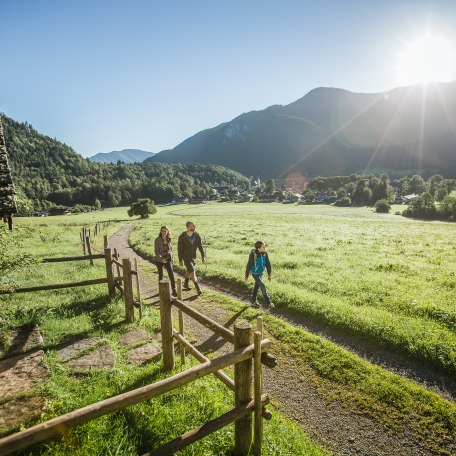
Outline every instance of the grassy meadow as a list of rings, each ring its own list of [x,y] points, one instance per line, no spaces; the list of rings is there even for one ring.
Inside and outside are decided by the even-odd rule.
[[[46,406],[39,421],[44,421],[100,400],[146,385],[164,378],[161,363],[152,363],[137,367],[128,363],[126,349],[119,344],[121,334],[137,325],[153,334],[160,329],[158,309],[152,306],[144,307],[142,320],[129,325],[125,324],[123,302],[119,299],[110,301],[107,296],[107,288],[104,284],[89,287],[0,296],[0,347],[9,346],[11,329],[21,325],[38,324],[44,339],[45,361],[51,371],[51,377],[34,390],[14,397],[37,395],[46,398]],[[41,455],[121,455],[142,454],[205,422],[233,408],[234,397],[219,380],[210,376],[160,397],[99,418],[73,429],[65,434],[62,440],[50,441],[32,447],[20,454]],[[37,264],[35,260],[46,257],[71,256],[83,253],[79,238],[80,227],[93,228],[95,221],[126,219],[126,207],[114,210],[70,216],[39,218],[15,218],[15,231],[7,234],[11,242],[18,242],[16,254],[25,254],[31,258],[27,266],[10,271],[1,277],[1,288],[19,286],[57,283],[103,277],[105,273],[103,260],[97,260],[92,268],[88,262]],[[88,374],[71,373],[57,356],[57,349],[72,341],[95,336],[102,337],[110,343],[116,355],[116,367],[110,372],[94,371]],[[265,424],[263,455],[307,454],[312,455],[328,454],[315,444],[293,423],[285,419],[278,411],[274,411],[273,419]],[[233,424],[181,451],[181,455],[219,455],[230,454],[234,443]],[[111,224],[103,234],[111,234],[124,223],[120,222]],[[95,250],[101,251],[103,240],[101,235],[95,239]],[[0,429],[0,437],[18,429]],[[13,397],[0,397],[0,405]],[[24,422],[21,428],[32,425]],[[186,368],[193,364],[190,358]]]
[[[429,222],[410,220],[393,213],[402,207],[393,207],[392,214],[378,214],[367,208],[340,208],[329,206],[312,206],[273,204],[252,204],[218,203],[198,206],[182,205],[162,207],[159,212],[137,227],[130,239],[135,248],[147,254],[152,252],[154,240],[161,224],[168,224],[177,242],[177,236],[184,230],[187,219],[194,220],[207,248],[208,267],[200,267],[200,274],[227,283],[246,293],[250,293],[252,282],[244,283],[244,273],[249,251],[257,239],[263,239],[267,244],[273,270],[273,280],[266,284],[277,307],[315,321],[365,337],[451,373],[456,373],[456,244],[452,241],[456,234],[456,224],[441,222]]]

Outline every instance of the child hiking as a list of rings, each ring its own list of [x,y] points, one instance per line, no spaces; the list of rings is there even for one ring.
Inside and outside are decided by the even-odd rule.
[[[266,244],[260,240],[255,243],[255,248],[250,253],[246,268],[245,279],[247,281],[250,273],[251,274],[255,282],[251,299],[252,306],[259,307],[257,299],[258,290],[261,289],[262,293],[267,305],[272,309],[274,306],[267,292],[266,287],[262,279],[262,275],[265,269],[267,270],[269,280],[271,280],[271,266],[268,255],[266,251]]]

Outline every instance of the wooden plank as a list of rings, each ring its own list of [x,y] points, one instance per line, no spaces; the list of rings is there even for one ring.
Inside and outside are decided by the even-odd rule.
[[[173,299],[172,304],[197,321],[201,324],[209,329],[229,342],[234,343],[234,333],[228,329],[213,320],[209,318],[192,308],[188,306],[184,303],[178,299]]]
[[[222,415],[188,432],[166,444],[150,452],[143,455],[144,456],[157,456],[170,455],[185,448],[191,444],[221,429],[231,423],[252,413],[254,406],[254,402],[252,401],[248,403],[241,405]],[[269,397],[265,395],[261,398],[264,405],[269,405]]]
[[[91,259],[100,259],[104,258],[104,254],[93,254],[89,256],[86,255],[82,256],[67,257],[49,258],[45,258],[41,260],[41,262],[46,263],[62,262],[77,261]]]
[[[180,334],[174,330],[172,335],[180,342],[181,346],[185,346],[190,353],[200,362],[206,362],[210,360],[203,354],[199,351],[189,342]],[[213,374],[218,378],[227,386],[234,391],[234,381],[227,375],[222,371],[218,371]]]
[[[173,370],[175,365],[174,352],[173,327],[172,314],[172,308],[170,286],[168,280],[163,279],[159,281],[160,313],[162,344],[162,356],[164,368],[166,372]]]
[[[123,270],[123,287],[124,291],[125,313],[125,320],[128,324],[134,321],[133,288],[131,272],[131,260],[128,258],[124,258],[122,262]]]
[[[93,267],[93,260],[94,259],[90,258],[92,256],[92,252],[90,240],[90,229],[89,232],[89,236],[86,237],[87,250],[89,257],[90,261],[90,263]]]
[[[46,285],[30,287],[23,287],[10,290],[0,290],[0,295],[9,294],[29,292],[39,291],[68,288],[93,285],[107,283],[107,278],[100,278],[98,279],[94,279],[77,282],[58,284]]]
[[[185,385],[221,369],[253,357],[254,348],[253,344],[244,348],[202,364],[155,383],[104,400],[55,418],[4,438],[0,440],[0,455],[7,455],[26,448],[34,444],[65,433],[68,429],[91,420],[124,408],[150,399]],[[262,351],[268,351],[271,344],[269,340],[262,340]]]
[[[252,359],[248,358],[242,362],[235,364],[234,369],[235,395],[235,407],[248,403],[252,400]],[[235,422],[235,442],[234,455],[248,455],[252,440],[252,420],[250,415],[249,415]],[[237,321],[234,326],[235,343],[234,345],[236,351],[251,344],[252,334],[252,327],[250,323],[246,321]]]
[[[105,264],[107,280],[108,288],[108,295],[112,300],[115,296],[115,285],[113,273],[111,260],[112,252],[110,248],[105,248]]]
[[[254,334],[254,401],[255,406],[254,409],[255,413],[254,418],[254,456],[261,456],[263,435],[262,398],[263,387],[262,380],[261,346],[261,342],[262,336],[261,332],[257,331]]]

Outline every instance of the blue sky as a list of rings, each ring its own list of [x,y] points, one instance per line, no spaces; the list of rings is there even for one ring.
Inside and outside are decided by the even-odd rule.
[[[273,104],[289,104],[316,87],[338,87],[357,92],[382,92],[402,84],[395,69],[400,50],[416,36],[431,30],[454,44],[456,25],[456,1],[393,0],[335,1],[249,0],[225,2],[218,1],[86,0],[71,1],[31,0],[0,0],[0,111],[18,121],[31,123],[38,131],[65,142],[83,156],[127,148],[137,148],[154,152],[173,147],[196,132],[230,120],[243,112],[262,109]]]

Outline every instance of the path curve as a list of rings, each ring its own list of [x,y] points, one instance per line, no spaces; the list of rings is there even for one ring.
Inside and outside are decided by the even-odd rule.
[[[328,401],[297,366],[292,356],[277,351],[273,346],[272,352],[279,358],[280,368],[272,369],[264,368],[264,389],[271,397],[274,404],[288,417],[300,425],[311,437],[336,455],[363,455],[367,456],[380,455],[417,456],[433,454],[408,432],[404,431],[400,436],[394,436],[368,417],[352,414],[338,400]],[[139,266],[142,298],[145,304],[158,305],[158,277],[151,263],[136,253],[129,245],[128,239],[134,224],[127,224],[109,238],[110,245],[116,248],[121,257],[136,258]],[[202,352],[220,354],[231,350],[232,346],[190,318],[186,318],[185,323],[186,338],[192,341]],[[190,291],[183,298],[193,307],[227,327],[232,327],[237,318],[242,318],[242,310],[237,315],[215,303],[209,303],[203,300],[195,299],[194,292]],[[300,324],[306,329],[330,339],[321,328]],[[339,335],[335,336],[336,342],[350,350],[350,344]],[[207,280],[204,286],[220,293],[220,287],[210,287]],[[240,298],[234,294],[232,298]],[[284,317],[275,312],[278,317]]]

